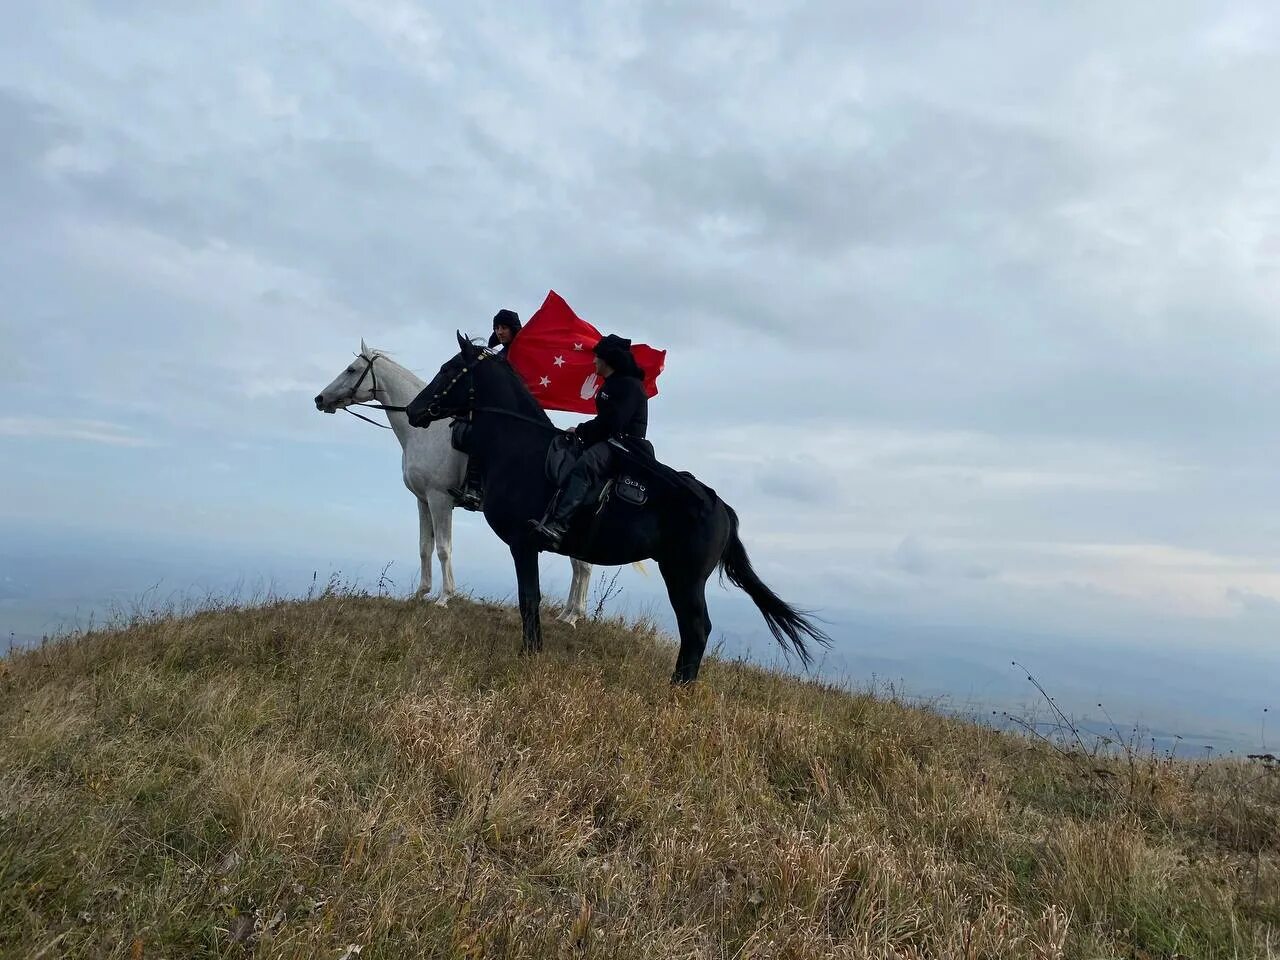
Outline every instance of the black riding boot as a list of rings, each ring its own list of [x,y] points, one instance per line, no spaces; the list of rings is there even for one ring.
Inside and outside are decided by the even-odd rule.
[[[593,485],[593,478],[589,469],[585,469],[582,461],[572,470],[564,485],[552,499],[541,521],[530,521],[533,529],[544,541],[550,549],[558,549],[562,540],[575,513],[584,503]]]
[[[480,511],[483,507],[483,491],[476,460],[473,456],[468,458],[466,474],[462,487],[451,487],[448,492],[452,495],[457,506],[470,511]]]

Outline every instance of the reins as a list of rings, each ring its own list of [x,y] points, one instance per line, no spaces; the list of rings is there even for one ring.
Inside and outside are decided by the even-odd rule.
[[[351,406],[359,406],[371,409],[388,411],[393,412],[404,412],[406,408],[402,407],[378,405],[363,403],[358,403],[342,408],[348,413],[355,417],[375,426],[384,429],[393,429],[390,425],[381,423],[373,420],[351,409]]]
[[[553,423],[540,420],[518,412],[496,407],[485,406],[481,407],[473,407],[470,413],[488,413],[501,415],[514,419],[558,433],[564,432]]]

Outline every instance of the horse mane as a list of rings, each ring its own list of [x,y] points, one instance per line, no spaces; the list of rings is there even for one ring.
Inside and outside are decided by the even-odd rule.
[[[541,419],[550,425],[554,425],[546,412],[533,396],[527,385],[509,362],[500,362],[495,364],[511,382],[515,388],[515,395],[520,406],[526,407],[519,412]]]
[[[368,362],[378,359],[382,359],[390,363],[408,377],[412,384],[425,385],[426,381],[422,377],[399,361],[388,351],[377,348],[367,346],[362,351],[357,353],[356,356]]]

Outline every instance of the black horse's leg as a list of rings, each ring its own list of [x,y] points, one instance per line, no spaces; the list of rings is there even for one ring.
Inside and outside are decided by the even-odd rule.
[[[706,575],[700,576],[678,566],[659,564],[677,622],[680,639],[680,645],[672,681],[676,684],[686,684],[696,680],[711,630],[711,623],[705,599]]]
[[[511,548],[517,574],[519,607],[522,621],[523,635],[522,652],[527,653],[536,653],[542,650],[542,636],[540,622],[540,590],[538,560],[538,551],[535,545],[521,544]]]

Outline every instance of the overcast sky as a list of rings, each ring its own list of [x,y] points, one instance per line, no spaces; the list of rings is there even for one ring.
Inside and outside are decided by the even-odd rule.
[[[188,4],[46,1],[9,20],[0,36],[0,329],[9,391],[0,420],[0,527],[141,537],[414,566],[417,522],[389,433],[315,412],[310,398],[342,368],[363,337],[427,376],[453,351],[453,329],[484,333],[499,306],[528,316],[552,287],[592,324],[669,350],[650,429],[660,456],[703,477],[737,508],[758,566],[797,603],[937,622],[1273,648],[1280,621],[1280,449],[1275,419],[1280,389],[1280,19],[1271,3],[554,3],[441,5],[394,0]],[[500,569],[503,551],[477,518],[458,514],[458,573],[463,586]]]

